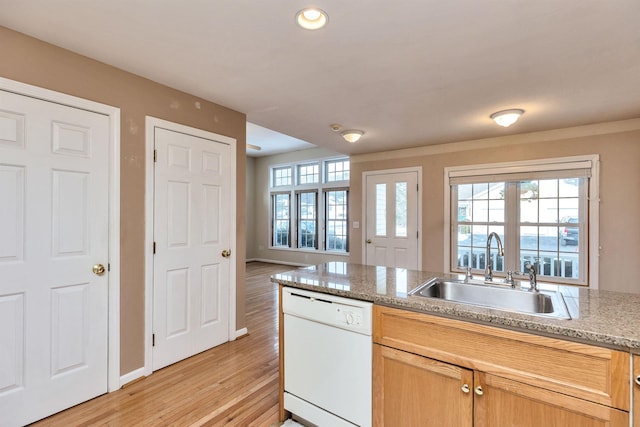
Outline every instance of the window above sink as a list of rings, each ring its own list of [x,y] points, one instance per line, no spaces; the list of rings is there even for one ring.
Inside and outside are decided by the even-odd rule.
[[[527,261],[537,265],[538,280],[565,284],[597,286],[597,249],[597,229],[598,207],[597,199],[598,155],[457,167],[445,169],[447,223],[445,240],[448,244],[445,254],[445,270],[457,273],[465,272],[470,266],[474,275],[482,275],[489,261],[495,277],[506,277],[507,271],[522,272]],[[505,257],[498,256],[497,245],[492,246],[488,260],[486,256],[487,235],[495,231],[504,243]]]

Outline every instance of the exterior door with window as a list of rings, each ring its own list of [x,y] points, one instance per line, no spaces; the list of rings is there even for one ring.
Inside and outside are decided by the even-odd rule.
[[[419,169],[409,171],[381,171],[373,173],[365,173],[365,241],[365,254],[366,264],[419,270],[421,266],[419,255],[420,236],[418,235],[419,227]]]

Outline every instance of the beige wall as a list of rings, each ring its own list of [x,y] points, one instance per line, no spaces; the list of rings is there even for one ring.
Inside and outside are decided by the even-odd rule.
[[[144,366],[144,239],[145,141],[145,116],[147,115],[232,137],[237,140],[237,254],[236,258],[237,278],[237,329],[245,327],[245,292],[244,287],[245,261],[245,160],[246,118],[244,114],[198,98],[10,30],[0,26],[0,76],[6,78],[118,107],[121,111],[121,291],[121,375]],[[195,108],[195,102],[200,102],[200,109]]]
[[[246,251],[246,259],[249,260],[256,258],[256,250],[257,248],[255,244],[256,226],[256,219],[259,215],[256,211],[256,177],[255,173],[256,163],[256,158],[248,157],[246,159],[246,234],[247,238]]]
[[[347,261],[348,257],[343,255],[315,253],[310,251],[304,251],[273,249],[269,249],[270,243],[270,221],[269,168],[274,165],[284,164],[332,157],[345,156],[338,153],[321,148],[313,148],[284,154],[256,158],[255,166],[255,183],[256,187],[255,196],[255,236],[246,244],[253,245],[252,253],[255,259],[300,265],[313,265],[330,261]]]
[[[362,222],[362,172],[367,171],[414,166],[421,166],[423,171],[422,266],[424,270],[443,271],[444,264],[444,167],[453,166],[594,154],[600,154],[600,261],[599,288],[604,289],[640,293],[640,283],[637,279],[636,265],[640,259],[640,136],[640,130],[615,133],[615,128],[628,129],[630,121],[619,125],[609,124],[601,126],[611,133],[596,135],[593,128],[557,131],[555,140],[553,131],[494,140],[489,142],[477,141],[393,152],[355,156],[351,158],[351,179],[350,220]],[[361,229],[351,229],[351,262],[362,262],[362,249],[359,243],[363,238]],[[633,121],[635,128],[640,129],[640,121]],[[580,133],[586,135],[569,137]]]

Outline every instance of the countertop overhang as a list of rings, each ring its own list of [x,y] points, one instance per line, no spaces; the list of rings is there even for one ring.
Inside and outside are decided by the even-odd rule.
[[[567,320],[519,313],[431,298],[409,295],[413,289],[433,277],[458,277],[450,274],[338,262],[329,262],[314,266],[301,268],[273,275],[270,280],[277,284],[371,302],[382,305],[490,325],[572,340],[640,353],[640,294],[595,290],[568,286],[557,286],[563,295],[573,319]]]

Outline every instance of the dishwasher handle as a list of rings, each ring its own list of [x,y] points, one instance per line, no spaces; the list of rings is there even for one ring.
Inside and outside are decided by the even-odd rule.
[[[317,301],[326,303],[331,304],[333,304],[333,302],[329,300],[316,297],[309,296],[300,294],[299,293],[291,292],[290,295],[292,296],[306,299],[312,302],[313,301]]]

